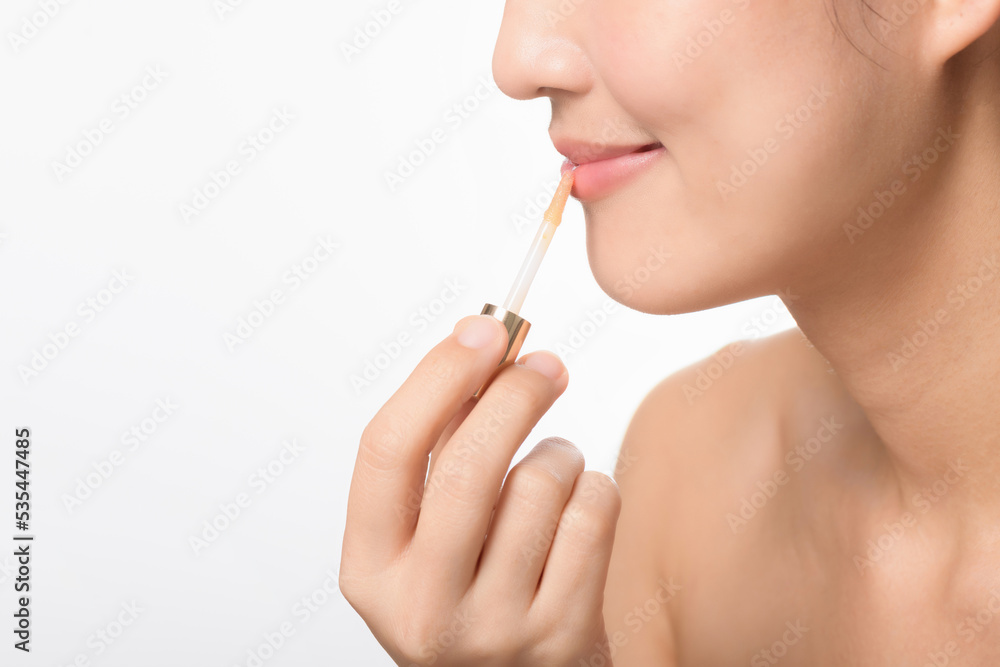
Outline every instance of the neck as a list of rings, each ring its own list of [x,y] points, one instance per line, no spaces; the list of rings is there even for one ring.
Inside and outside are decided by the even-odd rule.
[[[937,140],[937,161],[914,182],[909,179],[916,171],[899,173],[895,202],[886,205],[881,215],[851,220],[845,228],[844,251],[836,267],[827,269],[825,276],[796,287],[798,297],[786,304],[805,334],[830,364],[875,429],[904,491],[925,489],[941,480],[953,480],[955,463],[966,469],[948,498],[966,500],[965,506],[1000,507],[1000,407],[997,388],[1000,383],[1000,163],[1000,129],[995,106],[967,105],[956,111],[952,139]],[[879,214],[876,197],[862,207]]]

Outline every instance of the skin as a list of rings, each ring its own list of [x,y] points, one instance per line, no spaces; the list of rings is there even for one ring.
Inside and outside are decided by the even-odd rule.
[[[434,349],[365,429],[352,485],[340,588],[398,664],[609,665],[891,665],[1000,664],[1000,422],[994,389],[1000,373],[1000,0],[925,0],[898,24],[887,23],[905,3],[837,1],[837,28],[830,3],[714,0],[509,0],[494,55],[494,78],[511,97],[552,101],[552,137],[625,145],[664,144],[667,154],[608,198],[584,202],[591,269],[607,293],[631,308],[657,314],[690,312],[769,294],[780,294],[799,329],[732,347],[668,378],[647,395],[628,428],[614,482],[584,470],[581,456],[566,441],[545,440],[503,480],[513,453],[567,383],[515,365],[502,370],[478,403],[468,399],[500,358],[503,333],[477,353],[449,338]],[[638,289],[622,289],[622,280],[647,263],[652,246],[670,256]],[[728,189],[719,185],[762,146],[774,148],[745,181]],[[714,36],[698,35],[721,16],[725,26]],[[449,635],[449,627],[467,611],[471,620]],[[535,352],[534,360],[558,363],[548,352]],[[778,125],[796,111],[804,121]],[[700,38],[702,53],[685,51]]]

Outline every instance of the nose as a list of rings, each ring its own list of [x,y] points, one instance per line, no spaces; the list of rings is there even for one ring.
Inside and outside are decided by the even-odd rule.
[[[493,57],[493,72],[496,83],[505,94],[515,99],[524,100],[545,96],[554,98],[559,95],[586,93],[592,85],[593,74],[590,63],[580,45],[579,34],[582,28],[585,9],[579,2],[562,0],[508,0],[505,6],[502,22]]]

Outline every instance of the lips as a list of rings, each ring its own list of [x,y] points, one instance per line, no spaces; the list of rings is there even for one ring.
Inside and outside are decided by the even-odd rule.
[[[555,148],[567,158],[562,168],[563,173],[575,167],[574,187],[572,194],[581,201],[597,200],[611,195],[639,174],[652,166],[667,150],[659,143],[624,146],[601,146],[597,148],[593,142],[579,142],[568,140],[554,140]]]

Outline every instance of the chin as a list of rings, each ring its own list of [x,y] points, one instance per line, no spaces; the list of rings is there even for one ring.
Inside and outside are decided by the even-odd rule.
[[[719,255],[709,258],[679,259],[683,252],[675,248],[669,262],[656,269],[657,252],[650,252],[644,248],[618,253],[608,246],[593,248],[588,242],[588,258],[592,274],[600,287],[613,300],[630,309],[651,315],[676,315],[711,309],[775,293],[767,288],[763,279],[724,261]],[[638,261],[624,258],[640,256]]]

